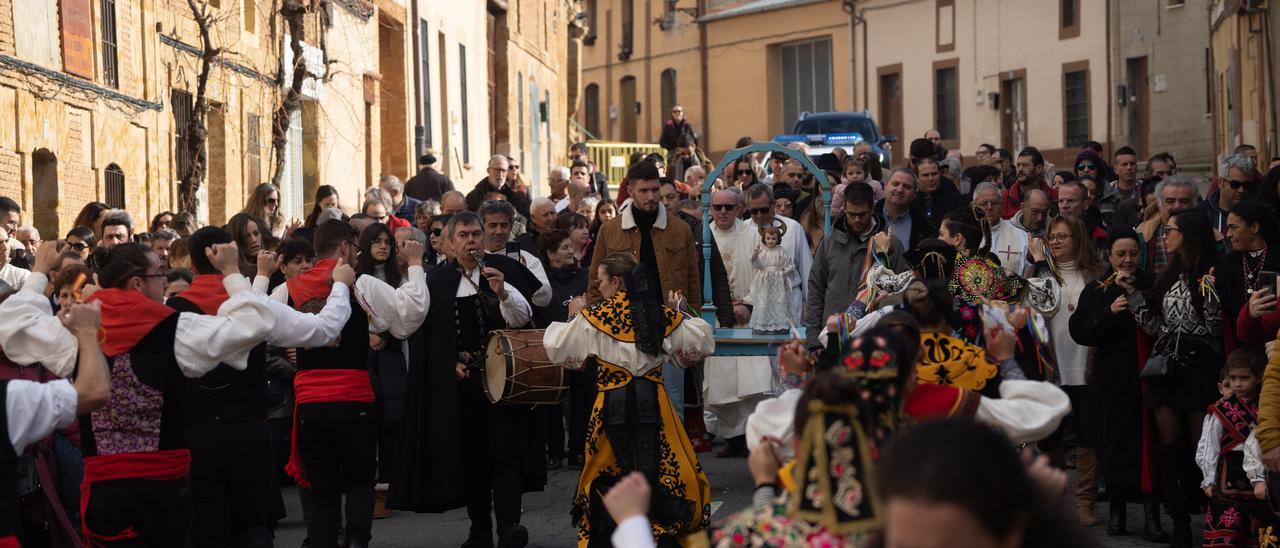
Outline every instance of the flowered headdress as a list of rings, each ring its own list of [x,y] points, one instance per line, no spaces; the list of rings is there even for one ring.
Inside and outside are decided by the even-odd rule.
[[[808,412],[799,433],[803,441],[793,469],[795,475],[788,514],[793,518],[821,525],[835,534],[876,530],[881,527],[882,505],[871,482],[875,461],[881,448],[898,429],[904,381],[910,364],[900,357],[906,347],[891,327],[877,327],[867,334],[854,340],[833,369],[811,383],[801,404]]]
[[[969,302],[980,304],[994,301],[1001,302],[1015,302],[1021,300],[1024,284],[1022,279],[1007,272],[1000,263],[986,253],[972,253],[968,251],[961,251],[956,255],[954,271],[949,284],[950,291],[957,296]]]

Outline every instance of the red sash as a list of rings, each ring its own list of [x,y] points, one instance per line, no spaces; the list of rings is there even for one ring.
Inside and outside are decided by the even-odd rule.
[[[113,357],[129,351],[159,323],[178,311],[148,298],[139,291],[108,288],[93,292],[88,301],[102,301],[101,321],[105,334],[101,346],[104,353],[108,356]]]
[[[298,450],[297,433],[297,410],[299,404],[346,402],[373,403],[375,398],[368,371],[355,369],[309,369],[298,372],[294,379],[295,402],[293,426],[291,432],[291,449],[289,462],[286,466],[286,471],[301,487],[311,487]]]
[[[189,288],[178,295],[195,305],[207,315],[216,315],[221,304],[228,299],[229,295],[223,284],[223,276],[219,274],[203,274],[195,277]]]
[[[918,420],[942,419],[954,417],[972,417],[976,412],[981,399],[981,394],[950,385],[930,384],[917,384],[908,396],[904,405],[904,411],[910,416]]]
[[[86,516],[87,507],[91,497],[92,485],[97,482],[125,479],[142,479],[164,481],[185,478],[189,472],[191,457],[188,449],[178,449],[124,454],[84,457],[84,476],[81,486],[80,508],[83,528],[87,545],[95,545],[94,540],[109,542],[139,537],[132,526],[115,535],[109,536],[96,535],[88,528]]]
[[[326,299],[331,291],[330,279],[332,271],[337,265],[337,258],[318,260],[313,267],[305,272],[286,281],[286,286],[292,305],[296,309],[300,309],[308,302],[314,299]]]

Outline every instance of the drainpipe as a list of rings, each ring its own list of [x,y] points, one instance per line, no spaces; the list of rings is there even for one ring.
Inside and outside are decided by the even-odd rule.
[[[856,100],[857,96],[856,89],[856,59],[855,38],[854,34],[856,17],[855,12],[855,0],[844,0],[842,4],[842,8],[847,14],[849,19],[848,28],[848,37],[850,61],[850,72],[849,77],[850,91],[850,111],[856,111]]]
[[[696,20],[699,28],[699,57],[701,88],[701,105],[703,133],[699,139],[700,144],[699,148],[705,151],[710,151],[710,137],[709,92],[708,69],[707,32],[706,23],[700,20],[706,13],[707,4],[706,0],[698,0]]]
[[[858,23],[862,25],[863,30],[862,45],[863,65],[862,63],[864,88],[863,90],[864,110],[869,110],[869,80],[868,65],[869,61],[868,57],[869,31],[865,17],[866,7],[860,10],[856,18]]]

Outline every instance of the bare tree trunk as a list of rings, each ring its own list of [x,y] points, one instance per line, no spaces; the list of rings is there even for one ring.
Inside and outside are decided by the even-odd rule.
[[[273,116],[272,127],[272,142],[274,163],[271,183],[280,189],[286,161],[287,136],[290,129],[292,113],[300,107],[302,86],[308,74],[302,42],[305,25],[304,17],[309,11],[309,7],[300,0],[284,0],[280,12],[288,28],[289,40],[288,46],[292,54],[293,63],[290,84],[286,90]]]
[[[211,38],[211,21],[206,4],[191,0],[186,0],[200,33],[202,49],[193,110],[186,129],[188,155],[191,161],[186,174],[179,183],[179,210],[195,215],[199,207],[197,193],[203,183],[207,158],[207,113],[209,108],[207,89],[213,63],[223,50],[213,46]]]

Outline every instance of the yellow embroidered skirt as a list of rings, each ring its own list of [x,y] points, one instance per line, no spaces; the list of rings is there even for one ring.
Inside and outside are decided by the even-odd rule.
[[[704,530],[709,523],[711,498],[709,483],[683,426],[662,384],[661,367],[643,376],[655,384],[661,423],[657,433],[657,484],[652,486],[651,526],[654,536],[660,540],[677,540],[688,545],[688,534]],[[606,392],[626,387],[635,379],[626,369],[598,360],[597,384],[598,392],[588,421],[584,465],[574,499],[573,515],[578,525],[578,547],[584,548],[591,544],[608,546],[609,538],[592,539],[592,523],[610,519],[599,500],[607,489],[633,470],[624,469],[615,456],[614,445],[605,431],[604,411]],[[677,515],[661,515],[656,509],[660,507],[673,508],[658,501],[676,501],[675,506],[684,509]],[[701,538],[705,544],[705,535],[692,535]]]

